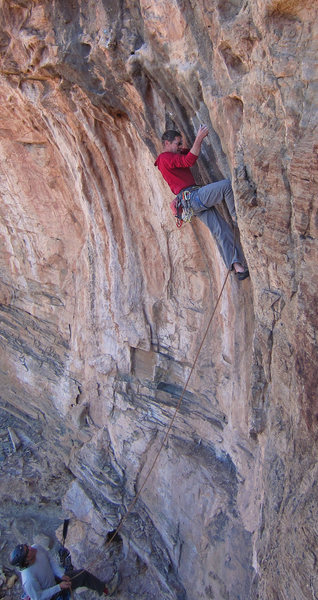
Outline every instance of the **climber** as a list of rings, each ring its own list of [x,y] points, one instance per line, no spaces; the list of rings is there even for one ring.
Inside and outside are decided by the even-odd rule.
[[[64,574],[64,570],[58,565],[50,554],[41,545],[35,545],[31,546],[25,543],[17,545],[12,552],[10,556],[10,560],[11,564],[20,568],[23,588],[30,600],[67,600],[70,596],[71,590],[81,587],[85,587],[97,591],[99,595],[110,596],[115,592],[118,582],[118,575],[117,573],[107,585],[89,572],[83,570],[73,571],[66,575]]]
[[[177,225],[181,227],[182,221],[190,221],[192,216],[197,216],[209,229],[215,239],[221,255],[227,268],[233,268],[239,280],[243,280],[249,276],[249,272],[246,266],[243,266],[244,260],[243,254],[239,244],[235,242],[232,229],[214,206],[225,200],[233,222],[236,226],[236,216],[233,193],[230,180],[223,180],[200,187],[196,183],[190,169],[196,162],[200,153],[202,141],[209,133],[207,126],[201,125],[190,151],[184,149],[180,132],[173,130],[166,130],[162,136],[162,141],[164,150],[157,158],[155,163],[172,191],[176,197],[170,205],[174,214],[177,218]]]

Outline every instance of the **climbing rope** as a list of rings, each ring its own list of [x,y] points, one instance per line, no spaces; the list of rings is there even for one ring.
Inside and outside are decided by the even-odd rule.
[[[223,284],[210,318],[193,363],[179,399],[173,415],[171,419],[167,430],[155,457],[149,470],[139,490],[129,505],[125,514],[114,532],[106,544],[105,551],[108,549],[115,538],[122,528],[124,524],[135,505],[146,485],[153,470],[166,443],[176,417],[178,413],[190,380],[197,363],[201,351],[220,301],[231,269],[231,266],[227,271]],[[71,581],[84,571],[84,568],[81,572],[76,574],[73,578],[71,576]],[[93,563],[90,563],[87,568],[88,569]]]
[[[201,350],[206,338],[216,311],[224,290],[231,268],[228,268],[227,272],[220,292],[210,318],[193,363],[179,399],[173,415],[171,419],[167,430],[151,466],[139,490],[134,498],[129,505],[126,513],[122,518],[116,530],[107,543],[106,548],[107,549],[118,533],[121,529],[128,516],[132,510],[141,494],[156,464],[169,435],[176,417],[178,413],[190,380],[197,363]]]
[[[225,278],[216,302],[206,328],[188,376],[185,383],[173,415],[171,419],[167,430],[149,470],[138,492],[128,506],[127,510],[116,529],[107,542],[105,547],[105,551],[108,549],[115,538],[122,528],[124,524],[135,505],[145,487],[154,468],[165,445],[181,405],[190,380],[195,368],[201,351],[220,301],[232,267],[232,263],[227,270]],[[234,257],[236,237],[236,228],[234,228],[233,251],[233,257]],[[75,578],[84,571],[84,569],[74,577]],[[89,567],[95,563],[91,563],[87,566]]]

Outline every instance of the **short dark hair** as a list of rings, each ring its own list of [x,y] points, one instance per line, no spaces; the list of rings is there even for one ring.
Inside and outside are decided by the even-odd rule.
[[[27,544],[18,544],[11,553],[10,557],[10,561],[11,565],[17,566],[21,569],[25,568],[27,565],[26,559],[27,559],[28,552],[28,548]]]
[[[166,130],[163,134],[161,139],[163,143],[165,141],[173,142],[176,137],[182,137],[180,132],[176,130]]]

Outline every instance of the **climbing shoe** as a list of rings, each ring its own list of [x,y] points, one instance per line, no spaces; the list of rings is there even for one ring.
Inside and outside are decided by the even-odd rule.
[[[239,280],[241,281],[247,278],[248,276],[249,278],[249,270],[247,269],[243,272],[237,272],[236,274]]]

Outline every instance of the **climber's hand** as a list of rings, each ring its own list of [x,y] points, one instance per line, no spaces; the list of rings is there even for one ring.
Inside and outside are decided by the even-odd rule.
[[[71,581],[62,580],[59,585],[62,591],[63,590],[69,590],[67,589],[71,590]]]
[[[199,136],[201,140],[208,135],[209,131],[208,127],[206,125],[202,124],[201,124],[198,132],[197,137]]]

